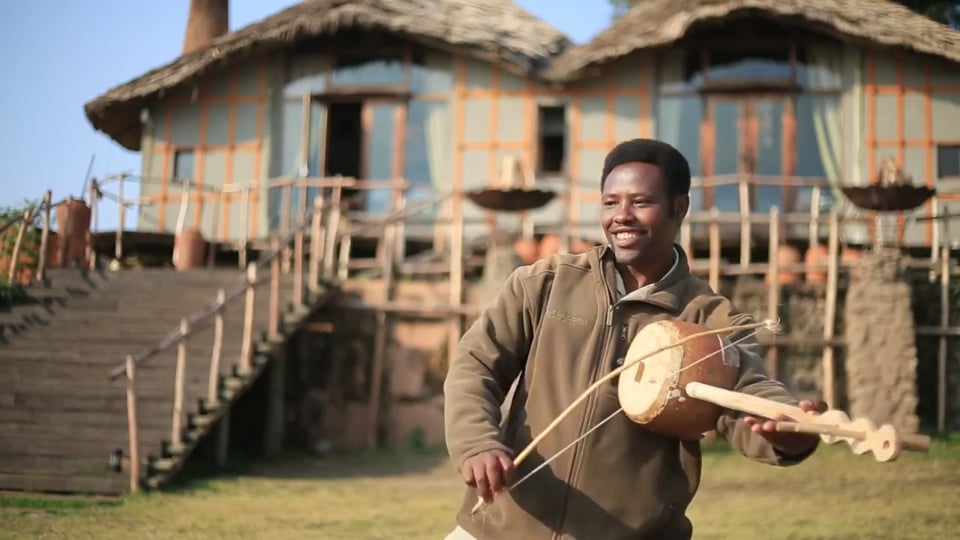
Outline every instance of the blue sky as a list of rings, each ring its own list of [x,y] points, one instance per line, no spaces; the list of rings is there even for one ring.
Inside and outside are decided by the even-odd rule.
[[[52,188],[55,199],[80,194],[92,157],[92,175],[96,177],[126,171],[139,172],[139,154],[126,150],[91,127],[83,112],[83,104],[114,86],[138,76],[177,57],[181,50],[190,0],[35,0],[22,2],[0,1],[0,70],[5,84],[0,85],[0,149],[0,207],[20,205],[26,198],[40,198],[45,189]],[[574,42],[583,43],[610,23],[611,9],[607,0],[518,0],[516,2],[568,35]],[[230,0],[230,29],[238,29],[298,2],[290,0]],[[105,211],[99,223],[102,228],[116,227],[112,211]]]

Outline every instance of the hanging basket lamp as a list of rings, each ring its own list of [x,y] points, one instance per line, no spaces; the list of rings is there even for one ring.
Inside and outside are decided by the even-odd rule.
[[[555,197],[556,193],[552,191],[537,189],[509,188],[504,189],[489,188],[481,190],[474,190],[466,193],[467,198],[478,206],[487,210],[510,212],[528,211],[540,208],[546,205]]]

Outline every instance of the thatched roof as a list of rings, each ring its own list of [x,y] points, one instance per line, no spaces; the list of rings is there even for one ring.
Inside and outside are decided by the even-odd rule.
[[[566,50],[547,70],[546,77],[558,82],[574,80],[583,75],[584,68],[619,58],[637,50],[668,45],[682,38],[693,25],[729,17],[737,12],[752,10],[778,17],[796,18],[841,37],[868,41],[934,55],[954,61],[960,61],[960,33],[889,0],[644,0],[587,44]]]
[[[96,129],[104,132],[128,149],[139,150],[141,131],[139,113],[143,106],[160,93],[203,74],[208,69],[251,53],[284,47],[299,41],[351,28],[378,29],[429,45],[452,47],[480,59],[498,58],[508,67],[523,72],[534,72],[543,63],[563,51],[571,42],[565,35],[509,0],[306,0],[263,20],[216,39],[208,46],[150,71],[105,93],[85,105],[86,116]]]

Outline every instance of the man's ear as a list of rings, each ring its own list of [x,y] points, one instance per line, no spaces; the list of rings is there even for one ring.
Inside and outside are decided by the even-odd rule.
[[[681,223],[686,216],[689,209],[690,199],[689,195],[679,195],[674,198],[673,206],[674,204],[674,217]]]

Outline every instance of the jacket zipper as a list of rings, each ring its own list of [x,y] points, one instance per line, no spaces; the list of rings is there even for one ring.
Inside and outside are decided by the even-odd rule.
[[[610,342],[617,338],[613,326],[617,301],[606,279],[601,260],[601,281],[607,294],[608,304],[604,324],[605,329],[598,360],[594,365],[588,382],[588,386],[595,383],[603,367],[607,365],[607,356]],[[556,531],[561,531],[566,518],[566,512],[570,494],[579,469],[578,463],[584,441],[580,440],[574,447],[572,453],[571,467],[566,479],[567,487],[557,524]],[[577,433],[578,438],[584,434],[585,424],[589,424],[595,404],[596,392],[593,392],[588,398],[584,406],[584,412]],[[555,531],[552,536],[555,540],[559,538],[559,533]]]

